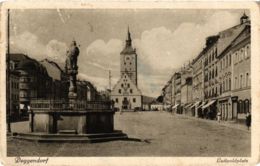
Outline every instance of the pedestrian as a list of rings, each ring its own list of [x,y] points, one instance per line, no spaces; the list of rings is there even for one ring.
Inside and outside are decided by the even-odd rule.
[[[248,131],[251,125],[251,116],[250,112],[247,112],[246,119],[246,125],[248,129]]]
[[[219,110],[217,114],[217,119],[220,124],[221,116],[221,112]]]

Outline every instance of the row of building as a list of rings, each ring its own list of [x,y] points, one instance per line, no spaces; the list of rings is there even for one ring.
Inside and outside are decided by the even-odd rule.
[[[218,113],[220,115],[222,120],[235,120],[244,119],[246,113],[251,112],[251,62],[250,39],[250,21],[248,16],[244,13],[240,20],[240,24],[220,32],[216,35],[208,37],[204,48],[191,62],[174,73],[162,90],[164,108],[180,114],[186,114],[192,116],[204,118],[215,119]]]
[[[9,62],[7,62],[10,70],[7,70],[7,84],[6,88],[7,100],[7,110],[10,110],[11,115],[12,119],[17,119],[22,115],[26,115],[29,108],[32,100],[47,100],[54,101],[60,100],[66,102],[68,99],[69,82],[69,78],[65,67],[61,68],[62,65],[54,62],[50,60],[46,59],[38,61],[26,55],[22,54],[9,54],[7,58]],[[88,81],[77,79],[77,98],[84,101],[109,100],[109,93],[98,92],[94,85]]]

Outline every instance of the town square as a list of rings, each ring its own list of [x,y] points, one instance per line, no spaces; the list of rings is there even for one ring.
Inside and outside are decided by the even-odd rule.
[[[73,157],[108,156],[209,157],[251,157],[251,111],[252,107],[251,88],[251,23],[249,10],[236,9],[210,10],[195,9],[185,10],[154,10],[86,9],[74,10],[64,9],[32,10],[9,9],[7,13],[6,92],[6,116],[7,156],[45,156],[54,157],[69,156]]]

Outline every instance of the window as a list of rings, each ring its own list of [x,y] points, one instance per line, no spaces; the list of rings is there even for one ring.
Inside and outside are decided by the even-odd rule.
[[[231,90],[231,78],[229,78],[229,90]]]
[[[231,64],[231,54],[229,54],[229,67]]]
[[[130,93],[133,93],[133,91],[134,90],[130,89]]]
[[[235,56],[235,65],[238,61],[238,53],[236,51]]]
[[[217,67],[216,65],[215,74],[216,78],[218,76]]]
[[[121,89],[120,89],[118,91],[121,95]]]
[[[246,46],[246,50],[247,54],[246,52],[248,58],[250,55],[250,49],[249,45]]]
[[[240,51],[240,61],[242,61],[244,57],[243,58],[244,54],[244,50],[243,47]]]
[[[130,85],[128,82],[128,85],[127,83],[129,89]]]
[[[123,87],[123,84],[121,84],[121,87]]]
[[[248,87],[249,85],[249,73],[246,73],[246,85],[244,86]]]
[[[249,101],[247,98],[244,102],[244,113],[250,112]]]
[[[238,103],[238,113],[244,113],[244,104],[242,100],[241,99]]]
[[[224,66],[228,67],[228,61],[229,63],[228,56],[226,56],[226,57],[226,65]]]
[[[224,80],[222,86],[223,84],[223,92],[225,92],[225,82]]]
[[[118,98],[116,98],[116,103],[118,103]]]
[[[235,79],[235,83],[234,87],[236,87],[233,89],[237,89],[238,87],[238,81],[237,83],[238,80],[236,76]]]
[[[225,67],[225,63],[226,65],[225,57],[223,60],[223,70]]]
[[[215,87],[215,93],[217,97],[218,94],[217,87]]]
[[[243,75],[240,75],[240,86],[238,87],[242,88],[243,86]]]
[[[228,80],[227,78],[226,81],[226,89],[225,87],[226,91],[229,90],[228,87],[229,89]]]
[[[136,98],[133,98],[133,102],[135,103],[136,102]]]
[[[214,69],[213,67],[212,74],[212,78],[214,78]]]

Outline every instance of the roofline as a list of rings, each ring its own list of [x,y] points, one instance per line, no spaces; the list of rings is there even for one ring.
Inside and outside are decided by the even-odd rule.
[[[241,32],[232,40],[228,47],[225,48],[217,57],[217,58],[221,57],[225,52],[226,54],[226,52],[230,47],[234,47],[231,45],[233,44],[235,40],[237,40],[238,37],[249,27],[250,29],[251,25],[250,23],[249,25],[245,25],[245,26]]]

